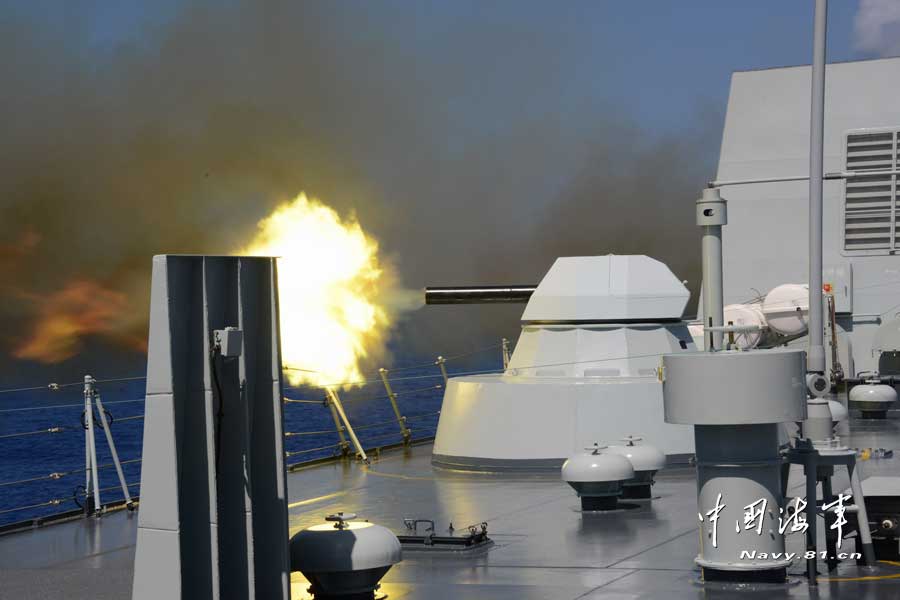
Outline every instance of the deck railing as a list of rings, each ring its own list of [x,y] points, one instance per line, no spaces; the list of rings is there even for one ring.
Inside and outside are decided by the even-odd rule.
[[[145,376],[97,379],[86,375],[83,381],[0,390],[0,473],[17,473],[20,477],[0,477],[0,531],[38,525],[57,518],[101,514],[119,507],[134,508],[139,496],[142,428],[137,426],[143,419],[143,397],[108,400],[102,394],[139,396]],[[290,471],[324,460],[351,459],[369,460],[369,456],[387,447],[409,445],[433,439],[440,413],[440,399],[449,377],[458,374],[502,372],[508,360],[508,342],[412,365],[379,369],[363,381],[329,383],[324,386],[284,386],[285,453]],[[468,372],[458,368],[462,360],[494,353],[503,367]],[[74,455],[82,437],[85,451],[83,462]],[[59,442],[49,447],[38,442],[49,437]],[[80,391],[81,402],[73,397]]]
[[[0,531],[40,524],[49,518],[100,514],[118,507],[133,508],[139,492],[142,432],[135,424],[120,428],[121,424],[140,423],[144,413],[117,415],[112,412],[143,406],[144,397],[103,400],[100,393],[118,385],[118,395],[141,396],[145,377],[98,379],[88,376],[83,381],[13,389],[0,390],[0,480]],[[455,376],[496,373],[539,376],[545,368],[662,357],[660,353],[601,357],[510,368],[510,345],[504,340],[499,344],[414,365],[379,369],[363,380],[331,383],[321,386],[283,386],[285,455],[289,471],[325,460],[367,460],[382,449],[433,440],[440,414],[440,399],[449,378]],[[479,355],[491,357],[500,367],[465,371],[463,360]],[[51,398],[35,405],[11,406],[22,394],[47,393]],[[46,436],[59,440],[68,439],[67,448],[41,448],[31,443]],[[79,439],[68,434],[84,433],[85,454],[83,463],[76,457]],[[82,402],[56,400],[60,396],[76,392],[81,388]],[[17,469],[18,477],[4,477],[10,466],[21,467],[24,462],[27,469]],[[106,444],[96,442],[97,430],[103,430]],[[662,378],[660,369],[639,377]],[[62,494],[60,481],[70,484],[70,492]],[[18,418],[24,425],[8,427],[9,421]],[[84,484],[73,484],[76,476],[85,476]],[[130,458],[119,461],[118,453]],[[50,413],[50,419],[35,418]]]

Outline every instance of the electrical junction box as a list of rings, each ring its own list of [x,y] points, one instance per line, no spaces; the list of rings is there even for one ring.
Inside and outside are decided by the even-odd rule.
[[[833,295],[835,300],[835,312],[838,314],[852,314],[853,310],[853,288],[852,265],[849,263],[841,264],[825,265],[823,272],[823,287],[825,292]]]
[[[227,327],[224,329],[214,331],[214,339],[216,347],[219,349],[221,356],[228,358],[241,356],[242,352],[242,346],[243,342],[241,329],[233,327]]]

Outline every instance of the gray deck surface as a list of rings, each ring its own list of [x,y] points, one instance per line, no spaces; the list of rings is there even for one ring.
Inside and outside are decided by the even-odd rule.
[[[434,469],[430,463],[430,444],[383,454],[370,468],[348,463],[323,464],[289,474],[291,532],[321,521],[323,515],[340,510],[349,511],[402,533],[404,517],[435,519],[439,533],[452,522],[457,529],[486,520],[495,546],[474,556],[440,556],[406,553],[404,560],[386,575],[382,589],[392,599],[464,599],[723,598],[744,597],[787,598],[900,598],[900,566],[883,564],[874,570],[860,570],[849,560],[813,593],[803,577],[804,561],[794,563],[791,584],[754,586],[700,585],[693,560],[697,550],[697,513],[694,471],[687,469],[660,473],[653,503],[605,514],[581,513],[576,495],[555,476],[523,476],[460,473]],[[0,537],[0,599],[129,599],[137,517],[122,510],[99,519],[80,520]],[[878,422],[852,422],[853,435],[847,440],[850,446],[900,448],[900,419]],[[897,458],[861,462],[862,478],[875,474],[900,475],[900,452]],[[307,598],[305,579],[294,573],[293,598]],[[803,552],[804,543],[799,534],[788,537],[788,551]],[[802,481],[795,467],[790,486],[801,494]],[[834,489],[848,487],[847,475],[840,469]],[[867,576],[863,581],[834,581]]]

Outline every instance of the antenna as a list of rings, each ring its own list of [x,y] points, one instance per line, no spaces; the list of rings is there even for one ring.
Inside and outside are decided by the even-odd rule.
[[[827,22],[827,0],[816,0],[815,5],[811,100],[810,141],[809,198],[809,347],[807,359],[807,369],[809,373],[824,374],[826,362],[824,343],[823,310],[822,302],[823,236],[823,143],[825,87],[826,36]],[[818,379],[807,377],[811,390],[815,393],[811,379]]]

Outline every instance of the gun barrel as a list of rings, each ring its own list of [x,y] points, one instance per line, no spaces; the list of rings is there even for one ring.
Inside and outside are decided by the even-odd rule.
[[[518,285],[492,286],[463,286],[441,287],[425,287],[425,304],[468,304],[491,303],[526,303],[536,288],[536,285]]]

